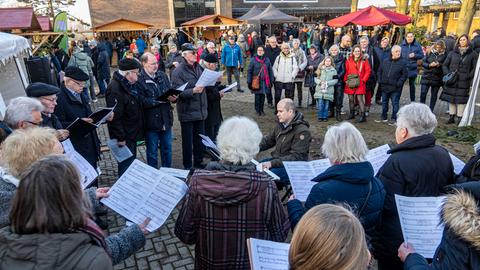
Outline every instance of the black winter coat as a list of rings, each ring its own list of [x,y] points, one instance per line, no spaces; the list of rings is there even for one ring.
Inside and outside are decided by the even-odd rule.
[[[381,87],[382,91],[386,93],[396,92],[401,92],[404,83],[408,77],[408,72],[407,63],[405,59],[401,58],[394,60],[390,58],[384,60],[380,66],[377,74],[378,82]]]
[[[54,113],[58,118],[62,126],[66,128],[78,118],[86,118],[90,116],[92,112],[90,106],[84,97],[84,95],[80,95],[80,100],[77,100],[62,83],[60,92],[57,96],[57,104]],[[97,167],[97,161],[99,160],[100,152],[100,142],[96,130],[84,136],[79,136],[71,132],[69,137],[76,151],[83,157],[95,168]]]
[[[377,64],[378,63],[374,68],[375,73],[378,74],[378,69],[385,59],[391,59],[391,48],[389,47],[385,48],[385,49],[378,46],[377,46],[375,47],[374,48],[374,56],[377,60]],[[378,81],[378,78],[377,79]]]
[[[268,88],[265,81],[264,71],[260,72],[262,65],[262,64],[255,59],[259,56],[253,56],[250,60],[250,61],[247,72],[247,84],[250,90],[250,88],[253,80],[253,75],[257,76],[259,73],[260,79],[260,85],[261,89],[257,91],[254,91],[255,94],[263,94],[267,93],[268,89]],[[261,60],[263,59],[265,64],[267,68],[268,74],[270,81],[270,88],[272,87],[274,80],[274,76],[270,59],[264,56],[258,58]]]
[[[317,69],[320,64],[324,59],[324,55],[318,52],[317,53],[314,59],[309,54],[307,57],[307,65],[306,69],[307,73],[305,77],[304,87],[316,87],[316,85],[314,81],[315,73]],[[313,70],[308,69],[309,66],[313,66]]]
[[[446,48],[445,47],[447,54],[455,49],[456,40],[452,37],[450,36],[446,36],[444,39],[444,41]]]
[[[220,101],[221,99],[219,91],[225,88],[225,85],[221,85],[221,83],[217,82],[215,86],[209,86],[205,88],[207,99],[208,106],[207,107],[208,114],[206,119],[205,120],[205,126],[212,126],[219,125],[223,120]]]
[[[335,65],[335,70],[336,68],[338,78],[339,78],[337,83],[336,86],[337,87],[341,86],[345,84],[344,80],[342,78],[344,77],[345,73],[345,58],[340,54],[335,57],[333,57]]]
[[[269,46],[265,48],[265,54],[264,54],[269,60],[272,66],[276,59],[279,55],[281,51],[281,50],[278,46],[274,48],[273,48]],[[256,52],[253,54],[251,55],[256,55]],[[272,76],[272,81],[274,80]]]
[[[114,117],[112,121],[108,122],[108,126],[109,134],[111,139],[116,139],[119,141],[141,141],[144,137],[144,122],[142,106],[141,102],[138,97],[138,93],[133,93],[122,79],[123,77],[116,71],[111,82],[109,84],[106,90],[105,97],[107,106],[111,107],[117,104],[114,110]]]
[[[173,125],[173,109],[169,101],[159,101],[156,99],[171,88],[170,82],[166,74],[161,71],[157,71],[155,78],[151,78],[144,70],[142,70],[137,81],[136,86],[138,90],[139,97],[143,106],[145,122],[145,131],[162,131],[170,129]]]
[[[173,64],[173,62],[176,62],[181,63],[183,58],[179,52],[178,51],[174,53],[168,53],[166,60],[165,67],[171,70],[172,70],[176,67]]]
[[[457,70],[457,80],[452,86],[445,86],[440,97],[441,100],[456,104],[466,104],[468,101],[470,89],[474,76],[478,55],[470,46],[463,55],[461,55],[458,47],[447,55],[442,67],[444,75]]]
[[[478,35],[471,40],[471,45],[474,51],[478,54],[480,53],[480,35]]]
[[[100,80],[110,78],[110,57],[103,43],[98,44],[98,52],[97,67],[97,75]]]
[[[201,93],[193,93],[193,88],[200,77],[203,71],[202,67],[197,63],[192,66],[187,63],[183,58],[180,64],[172,73],[171,78],[172,87],[177,88],[188,82],[188,84],[177,100],[177,111],[179,122],[186,122],[204,120],[207,118],[208,111],[207,110],[207,98],[205,90]]]
[[[453,163],[447,150],[440,146],[435,145],[435,137],[431,134],[411,138],[394,147],[387,152],[391,155],[380,169],[377,176],[382,182],[386,191],[386,196],[382,214],[382,221],[372,242],[374,249],[374,256],[379,259],[384,260],[391,261],[393,265],[401,265],[401,261],[397,258],[397,252],[398,248],[403,241],[400,223],[395,202],[395,194],[404,196],[417,197],[438,196],[442,193],[445,186],[453,183],[454,179]]]
[[[63,129],[61,122],[55,114],[52,114],[49,116],[43,113],[42,114],[42,121],[41,126],[44,127],[48,127],[52,128],[56,130]]]
[[[444,53],[440,54],[433,50],[425,56],[422,62],[423,68],[423,75],[421,80],[421,84],[424,84],[432,86],[442,86],[443,84],[442,80],[443,74],[442,66],[448,54]],[[434,62],[438,62],[440,65],[436,67],[429,67],[429,65]]]

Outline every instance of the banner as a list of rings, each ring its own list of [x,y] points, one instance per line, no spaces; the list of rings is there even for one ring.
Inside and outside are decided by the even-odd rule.
[[[60,12],[55,16],[54,21],[54,27],[53,25],[54,32],[59,32],[64,33],[66,34],[67,30],[67,24],[68,20],[66,12]],[[68,49],[68,39],[67,35],[65,35],[64,35],[61,40],[59,44],[59,48],[63,49],[66,53]]]

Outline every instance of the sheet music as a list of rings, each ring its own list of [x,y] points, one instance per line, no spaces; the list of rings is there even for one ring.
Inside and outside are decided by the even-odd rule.
[[[465,163],[453,154],[449,153],[450,156],[454,167],[454,171],[456,174],[460,174],[463,169],[465,165]]]
[[[89,117],[90,117],[103,110],[108,110],[111,111],[96,123],[94,123],[97,127],[106,122],[107,120],[113,112],[116,106],[117,106],[117,102],[116,101],[113,107],[101,108],[95,112],[90,115]]]
[[[129,158],[133,155],[129,148],[125,145],[126,146],[120,147],[118,145],[118,140],[116,139],[110,139],[108,140],[107,141],[107,145],[109,148],[112,154],[117,161],[117,162],[121,162]]]
[[[289,270],[289,263],[288,256],[289,252],[290,244],[252,238],[249,238],[247,243],[251,267],[254,270]]]
[[[230,92],[231,92],[234,87],[238,85],[238,84],[239,83],[235,82],[233,83],[220,91],[221,92],[225,93]]]
[[[294,193],[296,198],[301,201],[306,201],[307,198],[312,188],[316,183],[311,181],[314,178],[323,172],[331,166],[330,160],[326,159],[321,159],[308,162],[306,161],[294,161],[292,162],[284,161],[283,164],[289,177],[290,182]]]
[[[395,199],[403,235],[404,241],[412,244],[417,252],[426,258],[433,258],[435,251],[441,240],[443,231],[443,224],[440,224],[440,214],[441,208],[445,199],[445,196],[437,197],[406,197],[395,194]]]
[[[176,89],[176,90],[183,91],[184,91],[188,84],[188,82],[184,84],[177,88]]]
[[[218,148],[214,142],[207,136],[202,134],[199,134],[199,135],[202,139],[202,144],[203,142],[204,146],[208,147],[214,150],[218,153],[220,153],[219,149]]]
[[[91,164],[76,151],[74,150],[66,154],[69,159],[70,159],[77,169],[80,175],[80,179],[82,188],[84,189],[96,179],[99,175],[99,174]]]
[[[214,86],[216,83],[219,77],[223,76],[223,71],[218,71],[220,72],[210,70],[208,69],[204,69],[204,70],[197,82],[195,86],[205,87],[208,86]]]
[[[72,144],[70,139],[67,139],[61,142],[61,143],[63,147],[65,154],[68,154],[75,151],[73,144]]]
[[[268,169],[263,169],[262,164],[257,161],[254,159],[252,159],[251,161],[255,166],[256,164],[256,170],[260,172],[262,172],[262,171],[266,173],[270,176],[275,180],[280,180],[280,177],[278,176],[274,173]]]
[[[376,175],[377,174],[379,170],[387,160],[390,155],[391,154],[387,154],[387,151],[391,149],[390,148],[388,144],[387,144],[380,146],[373,149],[370,149],[366,156],[366,160],[368,160],[371,164],[374,170],[374,175]]]
[[[111,188],[109,192],[109,197],[102,199],[103,203],[113,210],[127,219],[137,224],[142,223],[148,216],[151,220],[147,227],[147,231],[153,231],[159,228],[166,220],[179,201],[183,198],[188,188],[186,184],[181,180],[160,171],[136,159]]]
[[[162,172],[170,175],[181,179],[185,179],[187,178],[190,171],[189,170],[177,169],[175,168],[161,167],[159,170]]]

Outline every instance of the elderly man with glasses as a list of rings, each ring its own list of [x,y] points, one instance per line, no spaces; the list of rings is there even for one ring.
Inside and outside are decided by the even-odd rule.
[[[19,97],[12,99],[6,109],[4,119],[3,121],[10,130],[5,130],[7,134],[10,134],[12,130],[19,129],[25,129],[41,125],[42,121],[42,117],[43,105],[37,100],[32,98],[24,97]]]
[[[61,91],[58,87],[40,82],[34,82],[27,87],[25,91],[28,97],[36,98],[43,106],[42,117],[43,119],[41,125],[43,127],[49,127],[57,130],[57,138],[61,141],[67,139],[69,135],[69,131],[63,128],[62,124],[58,118],[54,113],[55,108],[57,105],[57,94]]]

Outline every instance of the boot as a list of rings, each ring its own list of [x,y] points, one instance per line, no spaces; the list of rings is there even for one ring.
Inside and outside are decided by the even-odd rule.
[[[359,123],[367,122],[366,121],[366,112],[360,113],[361,116],[360,117],[357,121]]]
[[[455,121],[455,115],[450,115],[450,116],[447,122],[445,123],[448,124],[453,124]]]
[[[354,119],[355,117],[355,111],[354,110],[350,110],[349,115],[347,119],[348,120]]]
[[[341,110],[337,109],[336,112],[336,119],[339,123],[340,122],[343,120],[341,114]]]
[[[459,125],[461,121],[462,117],[458,116],[457,115],[457,119],[456,124]]]

